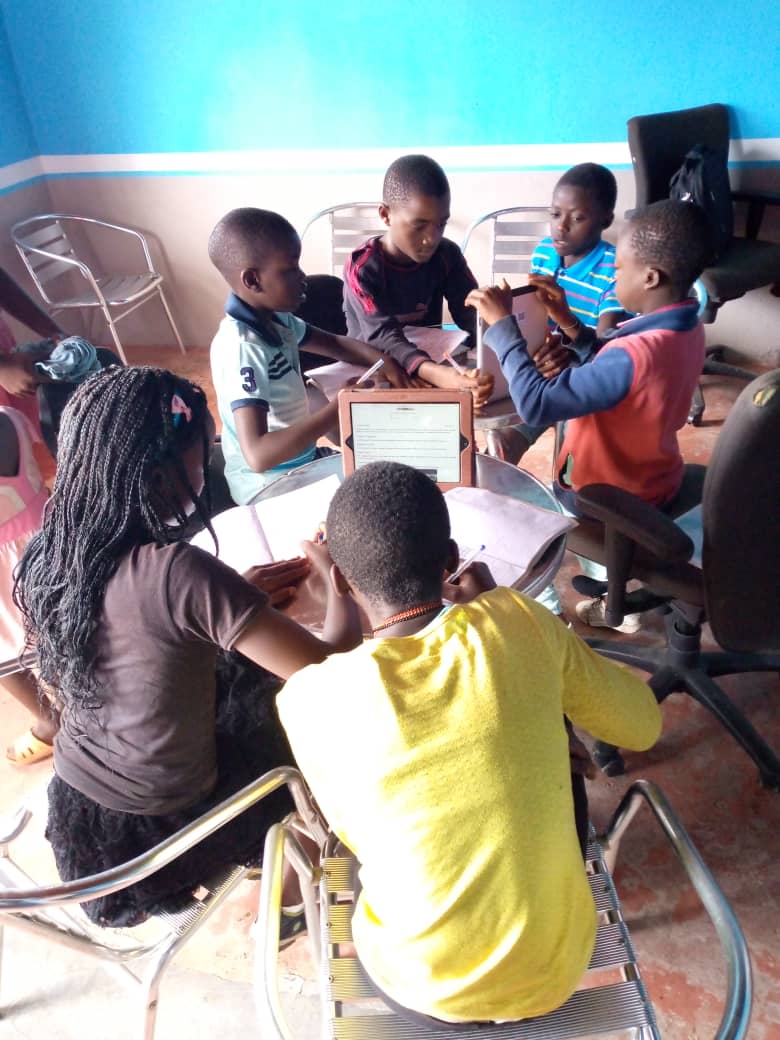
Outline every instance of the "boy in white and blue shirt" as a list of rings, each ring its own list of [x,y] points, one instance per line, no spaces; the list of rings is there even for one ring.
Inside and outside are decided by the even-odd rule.
[[[260,209],[244,208],[231,211],[217,225],[209,238],[209,256],[232,290],[226,305],[226,314],[211,345],[211,371],[223,427],[222,440],[226,478],[234,502],[248,504],[266,485],[290,469],[306,464],[317,457],[316,441],[337,424],[338,408],[336,400],[311,414],[300,365],[299,348],[305,343],[307,351],[368,367],[383,358],[382,378],[394,387],[406,387],[411,383],[405,371],[391,358],[362,342],[320,330],[294,315],[304,296],[305,278],[300,268],[300,239],[292,226],[280,215]]]
[[[571,168],[559,179],[554,190],[550,210],[550,236],[544,238],[535,249],[531,262],[531,273],[552,276],[564,289],[569,307],[578,323],[597,330],[599,337],[628,316],[615,295],[615,247],[601,238],[602,233],[612,224],[617,194],[616,180],[610,170],[598,164],[586,163]],[[524,453],[547,428],[525,425],[488,432],[488,448],[491,454],[516,464]],[[542,375],[549,378],[571,363],[584,363],[591,355],[586,352],[583,356],[572,350],[547,351],[544,347],[534,359]]]

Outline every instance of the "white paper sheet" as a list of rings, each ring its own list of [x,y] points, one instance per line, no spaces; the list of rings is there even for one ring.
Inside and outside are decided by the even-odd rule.
[[[273,562],[274,558],[253,506],[238,506],[217,515],[212,522],[219,544],[219,558],[229,566],[241,573],[256,565]],[[191,543],[210,553],[215,554],[214,543],[209,532],[205,530],[198,533],[191,539]]]
[[[403,329],[404,334],[408,340],[427,353],[434,362],[441,363],[446,363],[445,353],[449,353],[454,356],[464,351],[468,337],[468,333],[459,329],[452,330],[439,327],[423,327],[405,325]]]
[[[319,524],[325,522],[330,503],[341,481],[335,473],[328,477],[304,487],[257,503],[253,508],[274,560],[290,559],[301,555],[300,541],[314,539]]]
[[[555,539],[576,525],[574,519],[552,511],[544,510],[508,496],[477,488],[459,487],[446,492],[445,497],[450,517],[452,536],[459,545],[461,560],[484,543],[485,549],[477,558],[488,565],[497,584],[511,586],[520,581]]]
[[[306,374],[306,378],[312,381],[322,392],[329,401],[333,400],[350,379],[358,379],[367,371],[370,366],[359,366],[341,362],[337,362],[309,370]],[[374,386],[388,386],[387,382],[382,377],[381,369],[370,379]]]

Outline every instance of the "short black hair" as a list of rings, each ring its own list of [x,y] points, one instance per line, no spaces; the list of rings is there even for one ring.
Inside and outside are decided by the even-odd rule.
[[[443,169],[436,161],[427,156],[419,154],[401,156],[391,164],[385,175],[383,186],[383,203],[390,205],[403,202],[415,195],[420,195],[441,198],[450,193],[449,182]]]
[[[209,238],[208,247],[209,258],[217,269],[228,279],[237,272],[249,267],[262,265],[268,253],[288,247],[291,243],[299,241],[295,228],[282,216],[272,211],[249,207],[232,209],[216,225]]]
[[[399,463],[380,461],[361,467],[341,485],[331,503],[327,519],[327,541],[331,557],[349,583],[374,602],[382,601],[405,609],[440,597],[442,580],[449,553],[450,522],[443,495],[434,482],[423,472]]]
[[[694,203],[665,199],[637,209],[630,216],[628,226],[631,246],[637,258],[647,265],[658,268],[666,275],[673,288],[682,298],[713,258],[713,238],[710,226],[703,209]]]
[[[571,168],[563,174],[556,184],[556,188],[566,185],[580,189],[586,192],[607,212],[614,212],[617,196],[617,182],[612,172],[607,168],[601,165],[592,163],[582,163]]]

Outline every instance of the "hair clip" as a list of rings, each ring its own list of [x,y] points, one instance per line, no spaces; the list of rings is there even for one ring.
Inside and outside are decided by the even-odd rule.
[[[171,413],[173,416],[173,424],[174,428],[178,428],[181,422],[182,415],[188,424],[192,419],[192,412],[190,408],[178,394],[173,394],[171,401]]]

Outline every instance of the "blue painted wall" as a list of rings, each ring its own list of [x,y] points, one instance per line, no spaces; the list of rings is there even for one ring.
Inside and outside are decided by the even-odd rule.
[[[625,119],[634,114],[719,100],[734,106],[734,137],[780,137],[780,21],[775,0],[689,2],[657,0],[650,5],[599,0],[540,3],[527,0],[341,0],[303,0],[290,4],[266,0],[227,0],[198,4],[181,0],[0,0],[23,94],[42,154],[191,151],[243,148],[338,147],[546,143],[625,140]],[[4,161],[30,153],[30,130],[20,118],[2,143]],[[1,78],[3,121],[19,102],[14,85]]]
[[[2,12],[0,8],[0,167],[37,155],[38,151],[16,73]]]

